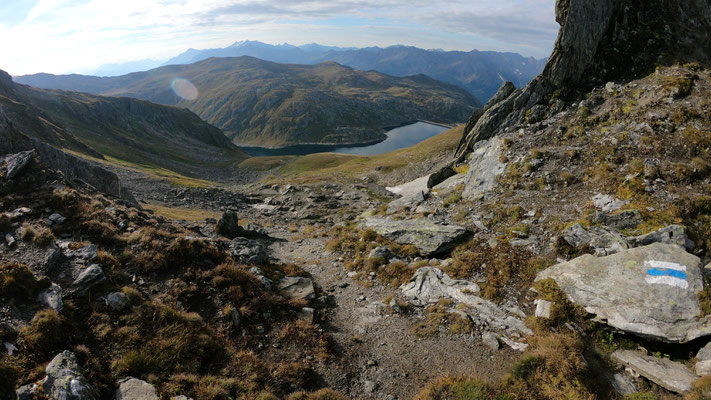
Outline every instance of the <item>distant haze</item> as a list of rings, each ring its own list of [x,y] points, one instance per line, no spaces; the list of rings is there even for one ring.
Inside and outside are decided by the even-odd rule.
[[[0,57],[0,67],[15,75],[43,72],[54,73],[90,73],[100,75],[111,75],[117,72],[110,64],[134,63],[133,69],[149,69],[189,48],[220,48],[245,39],[274,43],[289,42],[298,46],[315,42],[327,46],[356,47],[406,45],[429,49],[470,51],[474,49],[513,52],[538,58],[548,57],[558,30],[554,17],[554,0],[455,0],[442,3],[422,0],[363,0],[355,2],[347,0],[264,1],[260,0],[4,0],[0,4],[0,31],[5,39]]]

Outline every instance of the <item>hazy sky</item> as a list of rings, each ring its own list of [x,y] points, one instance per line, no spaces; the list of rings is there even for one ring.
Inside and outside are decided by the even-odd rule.
[[[449,50],[490,50],[518,52],[526,56],[545,57],[549,55],[558,30],[554,17],[554,0],[458,0],[443,2],[431,0],[161,0],[0,0],[0,34],[3,40],[0,55],[0,68],[14,75],[42,72],[61,73],[90,71],[102,64],[147,59],[165,60],[190,48],[224,47],[241,40],[257,40],[274,44],[286,42],[297,45],[315,42],[326,45],[349,46],[386,46],[400,44]]]

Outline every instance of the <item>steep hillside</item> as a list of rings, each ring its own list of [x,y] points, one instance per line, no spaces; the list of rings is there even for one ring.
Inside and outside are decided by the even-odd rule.
[[[17,79],[37,86],[79,90],[113,96],[128,96],[163,104],[187,107],[212,124],[220,128],[237,143],[266,146],[278,146],[303,143],[342,144],[369,143],[385,139],[384,129],[417,120],[428,120],[443,123],[455,123],[464,121],[479,102],[466,91],[421,75],[404,78],[397,78],[374,72],[363,72],[333,63],[326,63],[313,66],[276,64],[249,57],[209,59],[192,65],[163,67],[143,73],[136,73],[114,78],[38,76]],[[171,87],[171,82],[178,77],[189,80],[198,90],[196,98],[191,100],[178,97]]]
[[[80,153],[95,158],[114,158],[125,162],[163,168],[194,176],[202,176],[216,167],[226,167],[244,160],[247,156],[230,143],[220,130],[204,122],[197,116],[188,110],[154,104],[144,101],[127,98],[104,97],[75,92],[43,90],[13,83],[5,73],[4,85],[0,87],[0,103],[6,115],[18,131],[59,148]]]
[[[424,74],[444,82],[457,85],[468,90],[480,100],[486,101],[493,96],[502,81],[511,81],[518,87],[522,87],[542,71],[545,60],[524,57],[518,54],[475,50],[470,52],[426,50],[410,46],[372,47],[359,49],[349,48],[337,48],[314,45],[307,46],[273,45],[251,41],[244,41],[225,48],[200,50],[191,49],[167,62],[166,65],[194,63],[212,57],[234,57],[246,55],[274,62],[308,64],[332,61],[361,70],[374,70],[394,76],[404,76]]]

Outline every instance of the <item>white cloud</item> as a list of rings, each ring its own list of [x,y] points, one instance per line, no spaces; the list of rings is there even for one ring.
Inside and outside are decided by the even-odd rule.
[[[26,17],[17,15],[18,23],[0,26],[3,38],[14,38],[3,43],[3,50],[0,54],[0,67],[13,74],[52,72],[86,71],[100,64],[150,58],[159,59],[173,56],[189,47],[200,48],[224,46],[238,40],[249,39],[270,42],[291,42],[297,44],[315,42],[331,45],[355,46],[405,44],[422,47],[466,50],[477,49],[521,52],[526,55],[547,56],[558,29],[553,16],[554,0],[455,0],[444,3],[436,3],[429,0],[135,0],[39,0]]]

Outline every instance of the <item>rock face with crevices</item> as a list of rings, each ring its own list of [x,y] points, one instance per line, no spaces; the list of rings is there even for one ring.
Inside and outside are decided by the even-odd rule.
[[[711,324],[708,317],[699,318],[701,311],[697,294],[704,288],[700,258],[686,252],[683,248],[672,244],[656,243],[645,247],[629,249],[610,256],[598,257],[587,255],[551,267],[538,274],[536,280],[552,278],[569,298],[612,327],[638,335],[672,343],[684,343],[703,336],[711,335]]]
[[[466,132],[457,153],[457,159],[461,161],[477,141],[488,139],[496,134],[524,121],[528,111],[539,105],[552,105],[561,97],[587,87],[630,76],[643,76],[656,65],[684,61],[708,62],[710,58],[711,40],[711,7],[706,0],[557,0],[556,5],[556,20],[561,27],[553,52],[543,72],[526,87],[513,93],[495,105],[487,105],[487,110],[468,124],[471,128]]]

